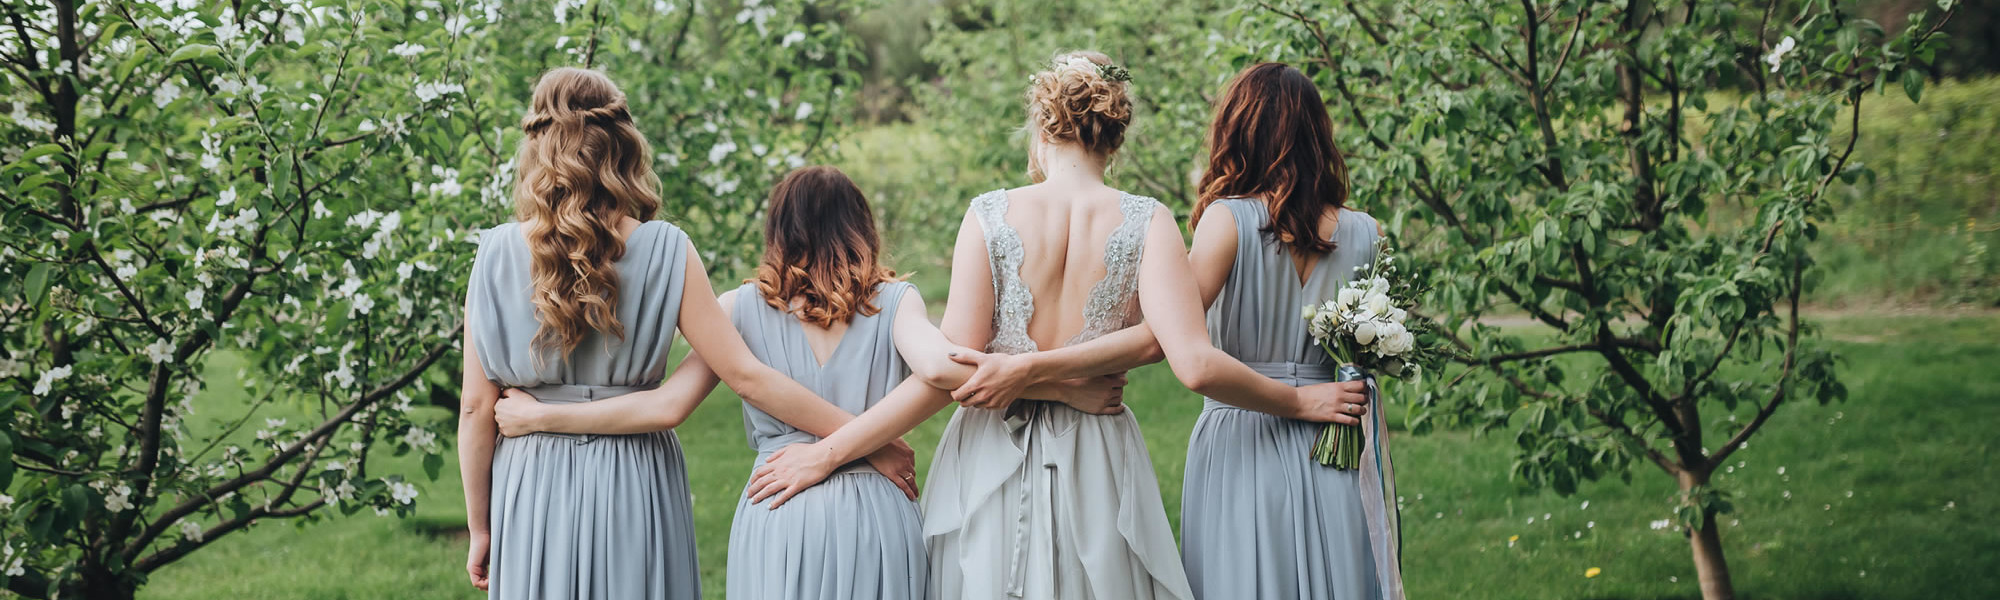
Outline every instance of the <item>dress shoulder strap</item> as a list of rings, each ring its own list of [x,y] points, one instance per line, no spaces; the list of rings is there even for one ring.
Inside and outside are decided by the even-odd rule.
[[[993,323],[994,337],[987,347],[988,352],[1018,353],[1033,352],[1039,348],[1026,332],[1034,310],[1032,295],[1019,275],[1021,264],[1024,259],[1024,248],[1017,232],[1005,219],[1009,203],[1005,189],[985,193],[973,199],[971,210],[980,222],[988,251],[989,265],[994,286],[996,306]]]

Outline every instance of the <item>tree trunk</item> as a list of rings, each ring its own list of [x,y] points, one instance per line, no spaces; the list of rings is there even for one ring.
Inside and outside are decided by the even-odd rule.
[[[1701,527],[1689,532],[1688,538],[1692,549],[1692,556],[1696,569],[1703,600],[1734,600],[1734,591],[1720,538],[1719,527],[1715,512],[1704,509]],[[1681,490],[1685,493],[1708,484],[1711,473],[1704,471],[1683,471],[1677,477]]]
[[[79,584],[74,591],[66,590],[59,596],[64,598],[79,597],[89,600],[134,600],[137,586],[130,577],[119,577],[111,574],[101,567],[86,566],[81,575]]]

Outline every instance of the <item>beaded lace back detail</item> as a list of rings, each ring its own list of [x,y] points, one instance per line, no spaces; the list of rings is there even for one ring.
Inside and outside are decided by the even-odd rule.
[[[1136,320],[1138,272],[1147,229],[1156,200],[1122,192],[1119,206],[1124,219],[1106,239],[1103,259],[1106,269],[1104,277],[1092,287],[1084,305],[1084,327],[1066,345],[1081,343],[1131,325]],[[996,297],[993,340],[986,348],[987,352],[1017,354],[1038,351],[1038,344],[1026,333],[1035,309],[1032,293],[1019,276],[1025,250],[1018,233],[1005,219],[1009,204],[1005,189],[982,194],[973,200],[973,209],[984,230]]]

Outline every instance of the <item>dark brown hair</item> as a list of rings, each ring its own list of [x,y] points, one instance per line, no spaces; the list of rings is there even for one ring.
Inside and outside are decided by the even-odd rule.
[[[1260,63],[1246,69],[1233,78],[1217,102],[1208,140],[1209,164],[1202,177],[1191,223],[1198,223],[1205,209],[1216,200],[1240,197],[1261,198],[1272,218],[1263,231],[1297,255],[1331,252],[1333,244],[1318,233],[1318,226],[1326,210],[1342,208],[1350,194],[1349,177],[1343,154],[1335,144],[1328,110],[1311,79],[1293,67],[1280,63]]]
[[[601,72],[567,66],[544,73],[534,89],[531,110],[520,123],[526,133],[515,156],[519,167],[514,193],[516,213],[531,252],[532,298],[539,326],[531,341],[536,348],[570,354],[590,330],[623,337],[616,310],[620,277],[614,263],[624,255],[625,244],[617,225],[623,216],[649,221],[660,208],[659,182],[651,167],[652,152],[630,117],[624,94]]]
[[[854,315],[871,316],[881,311],[872,304],[878,284],[897,280],[895,272],[878,264],[881,244],[868,202],[856,185],[837,168],[813,165],[789,173],[773,190],[765,230],[765,251],[754,281],[769,306],[795,314],[803,320],[824,327],[850,320]],[[793,298],[801,300],[797,308],[790,305]]]

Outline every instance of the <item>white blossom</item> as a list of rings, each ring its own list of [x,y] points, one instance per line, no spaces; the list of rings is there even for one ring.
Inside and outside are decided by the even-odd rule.
[[[419,497],[419,493],[413,485],[405,482],[392,482],[389,487],[393,498],[398,502],[402,504],[412,504],[415,498]]]
[[[403,57],[411,57],[419,55],[427,50],[425,46],[418,44],[412,44],[405,42],[397,45],[390,50],[391,53]]]
[[[70,376],[72,372],[72,366],[64,365],[43,372],[38,379],[32,391],[34,395],[45,395],[51,391],[53,383],[64,379]]]
[[[794,44],[804,41],[807,37],[805,33],[800,31],[795,30],[784,36],[781,41],[781,47],[789,47]]]
[[[172,81],[167,81],[154,88],[151,94],[154,102],[158,108],[163,108],[180,97],[183,91],[181,87]]]
[[[810,102],[801,102],[796,109],[793,117],[795,121],[802,121],[808,119],[814,112],[814,105]]]
[[[410,427],[404,437],[404,441],[411,446],[428,450],[434,445],[436,438],[436,434],[430,431],[417,427]]]
[[[156,364],[164,363],[172,359],[172,345],[167,339],[159,339],[145,347],[145,353],[149,360]]]
[[[1784,56],[1793,51],[1796,47],[1796,40],[1790,36],[1786,36],[1771,50],[1773,51],[1762,59],[1770,66],[1770,72],[1775,73],[1779,72]]]
[[[203,531],[198,522],[191,521],[182,521],[179,525],[180,532],[183,538],[193,542],[200,542],[203,538]]]
[[[190,310],[201,310],[205,297],[205,288],[197,286],[187,291],[184,295],[184,297],[188,303]]]
[[[131,509],[134,505],[129,501],[132,490],[128,485],[120,484],[106,494],[105,507],[108,512],[116,513]]]

